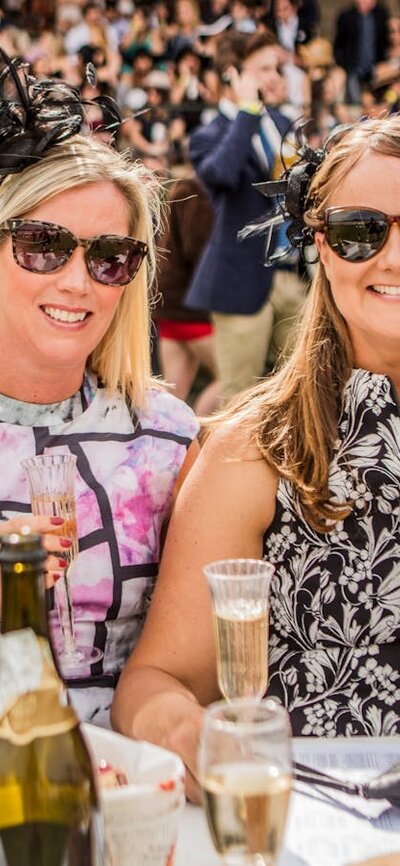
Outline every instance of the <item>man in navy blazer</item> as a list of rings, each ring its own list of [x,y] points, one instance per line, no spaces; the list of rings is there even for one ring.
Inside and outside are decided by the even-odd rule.
[[[278,175],[281,168],[280,155],[282,139],[292,123],[277,108],[265,107],[277,102],[283,86],[279,72],[276,37],[269,31],[249,36],[234,31],[221,38],[216,58],[216,67],[224,81],[229,76],[225,91],[226,97],[221,99],[217,116],[209,125],[197,128],[190,138],[190,156],[196,172],[209,194],[215,211],[214,227],[187,294],[185,302],[187,306],[211,311],[215,329],[216,346],[224,398],[229,397],[251,384],[263,374],[273,320],[273,309],[267,302],[271,292],[275,269],[265,267],[264,260],[265,237],[261,236],[238,242],[238,230],[266,213],[265,200],[252,185]],[[280,273],[297,309],[299,303],[299,280],[293,266]]]

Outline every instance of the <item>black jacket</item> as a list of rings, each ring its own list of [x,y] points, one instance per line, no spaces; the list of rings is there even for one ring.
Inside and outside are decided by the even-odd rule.
[[[356,7],[356,5],[342,12],[338,17],[336,33],[334,44],[334,54],[336,62],[348,72],[354,71],[357,67],[358,55],[357,49],[359,37],[361,16]],[[387,23],[388,13],[385,7],[377,3],[372,12],[375,25],[375,63],[385,60],[389,44]]]

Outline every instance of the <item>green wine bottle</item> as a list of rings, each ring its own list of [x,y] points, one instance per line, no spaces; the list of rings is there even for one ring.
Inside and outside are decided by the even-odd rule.
[[[42,547],[40,536],[24,529],[17,533],[3,537],[0,553],[2,580],[2,618],[0,642],[0,864],[6,866],[101,866],[103,862],[103,844],[101,818],[92,764],[75,712],[69,702],[66,689],[60,676],[50,642],[46,616],[43,565],[46,554]]]

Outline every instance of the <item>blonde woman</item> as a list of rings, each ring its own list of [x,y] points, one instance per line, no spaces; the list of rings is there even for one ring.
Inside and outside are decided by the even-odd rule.
[[[276,566],[270,594],[269,693],[289,708],[294,735],[391,735],[400,733],[400,645],[400,428],[399,423],[400,355],[400,117],[363,121],[337,139],[315,172],[317,155],[296,185],[298,206],[305,209],[302,233],[313,235],[319,252],[319,262],[294,353],[279,373],[238,397],[216,420],[199,458],[181,491],[171,524],[156,592],[143,635],[120,681],[113,710],[113,724],[126,734],[166,744],[181,753],[191,773],[187,791],[195,798],[196,742],[204,705],[218,696],[209,596],[202,571],[206,562],[227,557],[266,557]],[[310,189],[306,182],[315,170]]]
[[[7,112],[7,138],[1,124],[7,100],[0,99],[0,263],[1,276],[0,295],[0,486],[1,532],[22,520],[45,532],[52,528],[30,517],[27,481],[20,465],[22,459],[48,451],[71,452],[77,456],[77,517],[80,552],[74,572],[73,589],[77,641],[82,646],[100,648],[104,659],[69,683],[80,717],[106,726],[114,686],[141,629],[157,575],[161,541],[176,490],[196,451],[195,436],[199,425],[190,409],[151,380],[149,340],[149,291],[154,269],[153,233],[158,217],[158,191],[148,172],[93,136],[72,135],[81,107],[67,87],[46,83],[39,90],[25,91],[29,110],[22,133],[19,112],[14,136],[10,128],[12,111]],[[52,572],[63,567],[63,526],[47,566]],[[56,651],[60,637],[57,615],[51,610],[50,621]],[[28,103],[39,92],[42,105]]]

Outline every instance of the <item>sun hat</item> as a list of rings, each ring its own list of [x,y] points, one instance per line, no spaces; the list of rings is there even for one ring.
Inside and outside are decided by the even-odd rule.
[[[304,64],[307,68],[324,67],[331,67],[334,63],[334,59],[332,46],[328,39],[321,37],[316,37],[305,44],[298,47],[298,53]]]

